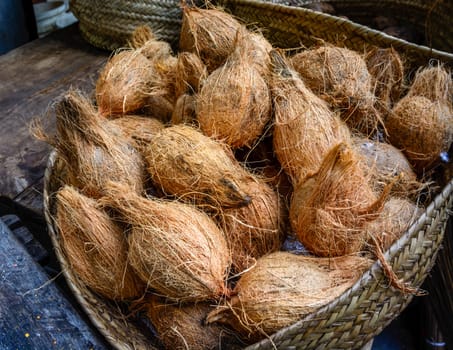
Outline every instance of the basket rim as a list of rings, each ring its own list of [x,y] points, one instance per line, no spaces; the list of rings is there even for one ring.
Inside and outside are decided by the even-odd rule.
[[[271,2],[256,0],[218,0],[219,4],[227,8],[236,5],[267,9],[270,12],[281,12],[295,17],[298,16],[308,15],[319,21],[323,20],[327,23],[335,26],[344,30],[346,29],[358,36],[365,38],[373,37],[379,39],[380,43],[404,52],[421,54],[432,59],[442,60],[444,63],[453,64],[453,53],[432,48],[428,46],[415,44],[415,43],[390,35],[366,25],[360,24],[351,20],[333,15],[298,6],[292,6],[281,3],[277,0],[275,2]],[[303,4],[316,3],[320,1],[311,1]]]

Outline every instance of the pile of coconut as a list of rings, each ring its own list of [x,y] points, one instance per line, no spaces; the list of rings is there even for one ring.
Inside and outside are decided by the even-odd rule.
[[[184,7],[178,53],[174,52],[168,43],[157,39],[148,26],[137,27],[131,38],[130,47],[114,52],[100,73],[92,96],[71,89],[55,107],[56,133],[45,138],[57,151],[66,168],[65,182],[56,195],[56,221],[62,248],[74,273],[94,292],[111,301],[129,306],[129,311],[146,316],[166,349],[194,349],[239,348],[263,339],[331,302],[353,285],[377,258],[386,265],[390,283],[401,293],[418,293],[410,286],[402,284],[382,256],[419,216],[433,187],[430,176],[448,154],[453,138],[452,81],[450,72],[440,64],[418,68],[409,82],[403,59],[395,50],[376,48],[361,53],[323,42],[315,47],[283,50],[269,43],[260,31],[248,27],[219,8]]]

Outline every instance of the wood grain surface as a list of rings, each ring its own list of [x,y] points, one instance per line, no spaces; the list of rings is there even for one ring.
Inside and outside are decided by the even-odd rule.
[[[0,195],[10,198],[30,209],[42,213],[42,180],[50,148],[47,144],[34,138],[30,132],[30,124],[33,119],[41,118],[46,131],[51,132],[54,125],[54,117],[52,113],[52,104],[71,87],[80,89],[88,94],[92,92],[100,69],[105,63],[110,53],[95,48],[83,40],[76,24],[41,39],[35,40],[0,57]]]

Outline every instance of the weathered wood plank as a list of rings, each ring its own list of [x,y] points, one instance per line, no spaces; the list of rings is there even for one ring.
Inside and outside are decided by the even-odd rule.
[[[5,224],[0,219],[0,348],[5,350],[22,349],[90,349],[103,350],[109,348],[104,339],[87,324],[77,311],[56,286],[54,282],[50,280],[39,265],[35,263],[23,246],[19,243]]]
[[[104,64],[110,53],[94,48],[82,39],[78,30],[77,25],[73,25],[44,38],[36,40],[18,48],[0,57],[0,161],[0,194],[13,199],[24,200],[24,205],[37,211],[43,210],[40,204],[42,200],[40,189],[50,147],[43,142],[35,139],[30,133],[29,127],[32,119],[46,115],[55,101],[71,87],[78,88],[88,93],[92,92],[100,69]],[[51,120],[45,127],[50,132],[54,126]],[[24,197],[20,195],[28,189]],[[29,189],[36,184],[36,189]]]

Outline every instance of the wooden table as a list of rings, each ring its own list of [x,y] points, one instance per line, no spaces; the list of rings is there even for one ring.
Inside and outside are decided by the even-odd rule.
[[[88,93],[92,92],[99,70],[109,57],[109,52],[96,49],[83,40],[79,33],[77,25],[73,25],[44,38],[36,40],[18,48],[0,57],[0,130],[1,135],[0,150],[0,195],[38,213],[42,213],[42,182],[50,147],[45,143],[34,138],[30,133],[30,124],[34,118],[42,118],[47,131],[51,131],[54,123],[51,108],[52,104],[71,87],[80,89]]]
[[[0,57],[0,246],[0,346],[1,350],[24,349],[90,349],[102,350],[111,348],[89,320],[75,301],[66,285],[53,252],[43,217],[43,177],[51,147],[33,137],[30,131],[30,123],[37,118],[41,120],[46,132],[52,132],[55,124],[51,106],[70,88],[77,88],[87,93],[92,92],[99,70],[105,63],[110,53],[94,48],[81,38],[76,24],[43,38],[35,40]],[[13,223],[18,230],[10,230],[4,220],[11,221],[12,215],[18,215],[24,227],[17,228],[17,223]]]

